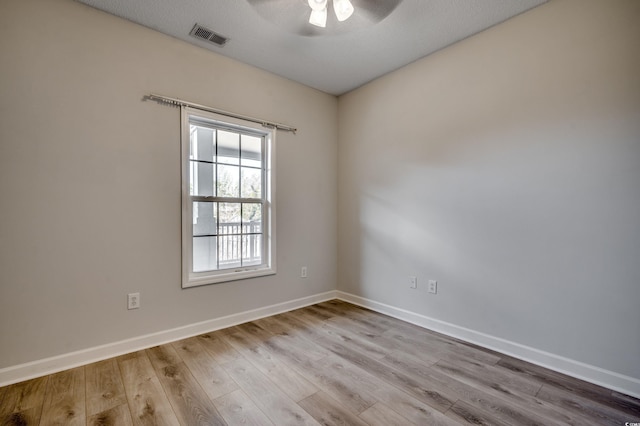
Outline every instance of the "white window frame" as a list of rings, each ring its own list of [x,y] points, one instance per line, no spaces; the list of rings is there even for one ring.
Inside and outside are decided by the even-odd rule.
[[[186,288],[264,276],[276,274],[275,199],[275,129],[262,127],[250,122],[188,107],[181,107],[181,142],[182,208],[182,288]],[[263,202],[262,225],[262,236],[264,244],[263,261],[262,265],[200,272],[193,272],[193,201],[190,192],[190,117],[195,117],[200,121],[204,121],[215,127],[260,135],[264,137],[263,172],[263,183],[262,192]]]

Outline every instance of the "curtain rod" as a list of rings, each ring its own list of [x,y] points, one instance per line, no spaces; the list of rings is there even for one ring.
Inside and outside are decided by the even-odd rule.
[[[153,100],[165,104],[176,106],[186,106],[197,109],[247,121],[260,124],[265,127],[269,128],[273,128],[284,131],[295,133],[297,132],[297,128],[282,124],[263,120],[213,108],[179,99],[153,94],[149,94],[144,97],[144,99]]]

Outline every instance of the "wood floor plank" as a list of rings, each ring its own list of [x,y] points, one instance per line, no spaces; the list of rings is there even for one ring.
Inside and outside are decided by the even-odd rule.
[[[278,321],[273,317],[267,317],[254,321],[254,322],[259,325],[264,329],[268,331],[273,335],[287,335],[290,328],[288,325],[284,324],[280,321]]]
[[[87,365],[85,369],[86,379],[86,413],[89,418],[98,413],[105,412],[119,405],[127,404],[127,400],[116,359],[113,358],[108,360],[102,361]]]
[[[404,373],[396,369],[392,369],[380,361],[368,357],[344,345],[332,344],[329,349],[340,357],[387,382],[411,395],[417,399],[443,412],[450,408],[458,398],[442,385],[423,376],[419,381],[413,376]]]
[[[311,308],[324,310],[324,311],[332,313],[334,316],[357,315],[363,314],[363,318],[368,320],[373,319],[377,320],[386,316],[386,315],[378,313],[371,315],[374,311],[355,305],[348,303],[335,303],[335,301],[327,301],[325,302],[321,302],[310,306]]]
[[[0,410],[0,424],[35,425],[39,423],[41,418],[42,408],[44,402],[46,387],[50,376],[46,376],[29,380],[9,386],[6,390]]]
[[[360,414],[360,416],[369,426],[405,426],[409,424],[409,421],[382,403],[378,402]]]
[[[305,411],[297,404],[289,398],[274,384],[246,359],[239,359],[222,365],[223,367],[241,388],[252,400],[271,420],[275,425],[319,425],[316,421]]]
[[[51,375],[48,382],[40,425],[57,425],[61,424],[70,425],[83,425],[86,423],[85,400],[85,371],[84,367],[80,367]]]
[[[294,367],[320,388],[327,394],[339,401],[352,412],[357,415],[371,406],[378,402],[377,398],[367,389],[366,382],[362,380],[361,376],[349,368],[342,359],[334,356],[328,356],[322,359],[312,362],[299,363]]]
[[[363,330],[365,330],[369,333],[381,335],[389,331],[388,327],[377,322],[370,317],[370,318],[363,316],[357,315],[347,311],[344,315],[340,316],[335,316],[327,320],[327,321],[331,322],[337,319],[348,319],[353,325],[358,327]],[[318,310],[314,305],[310,309],[311,313]]]
[[[41,420],[42,407],[34,407],[32,408],[26,409],[18,412],[14,412],[0,417],[0,425],[5,426],[24,426],[39,425]]]
[[[384,319],[396,320],[381,314],[372,315],[373,311],[362,308],[352,305],[338,306],[325,302],[308,307],[317,311],[329,313],[333,317],[345,317],[350,318],[359,322],[363,321],[362,325],[367,326],[373,330],[377,330],[377,332],[382,333],[389,330],[390,323],[384,321]]]
[[[180,423],[184,425],[222,425],[226,424],[211,401],[171,345],[164,345],[145,350],[156,373]]]
[[[304,329],[304,326],[296,325],[297,328],[290,328],[288,334],[279,334],[272,337],[264,342],[266,346],[276,341],[279,345],[285,345],[292,348],[292,354],[305,359],[314,360],[321,359],[330,353],[321,346],[315,344],[304,337],[308,330]],[[280,322],[283,326],[292,325],[293,323],[293,318],[289,317],[279,316],[275,319]]]
[[[537,397],[554,405],[561,407],[568,412],[578,415],[585,414],[592,419],[603,425],[619,425],[630,421],[628,414],[606,405],[580,395],[550,386],[544,385],[538,393]]]
[[[442,359],[434,365],[434,369],[441,368],[453,371],[465,372],[467,376],[472,376],[477,379],[478,383],[482,383],[491,388],[498,390],[506,390],[535,396],[542,386],[537,382],[512,374],[494,367],[490,364],[484,364],[461,357],[453,356],[446,359]]]
[[[495,366],[507,369],[515,373],[529,378],[535,380],[544,385],[549,385],[562,390],[594,400],[609,400],[611,396],[611,391],[600,386],[569,377],[560,373],[520,360],[507,356],[503,356],[501,360]]]
[[[186,365],[192,374],[210,398],[212,400],[238,389],[238,385],[230,378],[226,372],[203,347],[198,338],[191,338],[172,343],[173,347]]]
[[[49,375],[44,377],[36,378],[12,385],[7,387],[0,410],[0,415],[5,415],[22,411],[35,407],[41,407],[44,400],[46,388],[49,379]]]
[[[614,407],[627,413],[634,417],[640,419],[640,399],[636,398],[613,391],[611,394],[611,401],[610,406]]]
[[[354,334],[367,343],[379,349],[379,351],[388,354],[392,352],[402,351],[419,358],[426,364],[430,365],[435,363],[448,354],[444,354],[441,352],[426,350],[424,347],[418,348],[410,342],[400,340],[395,340],[387,335],[383,334],[372,333],[367,330],[360,327],[348,318],[342,317],[335,317],[327,322],[328,326],[340,329],[345,329]]]
[[[313,329],[326,334],[330,338],[334,339],[336,342],[350,345],[376,359],[384,357],[389,351],[379,345],[371,343],[361,336],[348,330],[343,327],[338,327],[334,324],[326,321],[318,321],[318,319],[308,315],[307,311],[302,310],[296,313],[296,318]]]
[[[404,418],[406,418],[408,423],[413,423],[417,425],[444,426],[453,426],[459,424],[442,413],[429,405],[424,403],[393,386],[386,385],[374,388],[372,392],[376,398],[397,413],[401,413]]]
[[[559,412],[553,412],[543,405],[535,403],[536,399],[532,397],[508,393],[496,390],[476,387],[474,381],[467,382],[464,377],[452,377],[430,367],[429,375],[435,380],[439,380],[446,385],[448,389],[458,395],[458,399],[466,402],[486,412],[492,413],[494,417],[505,423],[520,425],[546,425],[544,426],[567,424],[574,424],[570,416],[562,415],[563,419],[560,419]]]
[[[515,409],[535,414],[541,419],[545,419],[548,424],[555,422],[570,424],[591,425],[598,425],[592,418],[581,413],[570,413],[527,392],[528,388],[525,384],[521,389],[506,381],[501,381],[499,377],[495,378],[470,369],[461,368],[460,362],[455,364],[445,361],[442,361],[431,367],[431,371],[441,373],[455,379],[455,383],[459,382],[467,386],[467,390],[474,388],[482,392],[485,398],[489,395],[493,398],[506,401]],[[489,364],[488,368],[493,367]]]
[[[315,305],[298,311],[294,314],[289,312],[278,315],[285,323],[291,327],[291,333],[295,332],[305,341],[312,346],[305,349],[308,350],[316,350],[318,358],[328,355],[329,352],[324,344],[316,344],[322,342],[346,343],[359,348],[373,358],[379,358],[384,355],[386,348],[380,347],[374,344],[370,344],[368,340],[356,334],[341,328],[332,327],[329,321],[318,322],[310,321],[307,314]],[[343,329],[345,333],[339,334]],[[332,317],[333,320],[339,317]]]
[[[402,413],[409,421],[419,425],[426,424],[436,426],[450,426],[456,423],[445,416],[433,406],[426,403],[395,386],[390,384],[377,374],[376,367],[387,368],[379,365],[370,370],[366,363],[358,366],[352,364],[348,366],[348,374],[357,377],[357,382],[362,384],[364,388],[374,396],[377,400],[382,402],[398,413]]]
[[[273,356],[271,352],[264,346],[253,341],[242,331],[226,335],[225,339],[262,373],[264,374],[286,394],[294,401],[299,401],[317,392],[318,388],[279,359]]]
[[[286,312],[278,315],[289,316],[296,318],[305,317],[305,321],[304,321],[298,325],[302,326],[304,324],[308,325],[310,324],[314,327],[324,323],[329,319],[337,316],[338,315],[324,313],[324,310],[318,310],[317,307],[319,305],[311,305],[298,309]]]
[[[393,333],[394,331],[415,339],[432,343],[436,342],[449,352],[454,352],[457,354],[469,353],[472,358],[478,359],[485,363],[494,364],[504,356],[490,349],[483,348],[479,346],[426,329],[422,327],[387,316],[375,315],[376,320],[388,328],[387,334]]]
[[[274,425],[271,421],[240,388],[226,395],[220,397],[214,400],[214,404],[220,413],[229,425],[234,425],[261,426]]]
[[[256,322],[249,322],[232,327],[228,329],[228,335],[237,331],[241,331],[248,335],[252,336],[257,341],[261,342],[267,340],[273,336],[273,333],[272,333],[258,325]]]
[[[425,351],[439,358],[447,358],[452,355],[458,355],[473,359],[486,364],[494,364],[498,362],[500,358],[492,354],[482,351],[476,349],[463,344],[459,344],[452,342],[443,342],[441,338],[434,338],[434,336],[427,333],[423,335],[417,334],[411,336],[395,330],[391,330],[383,335],[391,338],[398,344],[402,343],[404,348],[413,347],[417,351]]]
[[[132,355],[117,358],[130,409],[133,424],[137,426],[179,426],[178,421],[149,359],[144,351],[139,351]]]
[[[470,424],[484,426],[512,426],[511,424],[499,420],[490,413],[469,404],[463,401],[457,401],[445,414],[452,419],[463,424]]]
[[[342,425],[359,426],[368,426],[365,422],[351,412],[337,401],[333,399],[323,392],[319,392],[299,402],[299,405],[316,419],[320,424],[328,426],[338,426]]]
[[[291,311],[292,314],[297,315],[302,311],[315,318],[319,321],[324,321],[333,317],[337,315],[332,312],[328,311],[325,309],[320,308],[319,305],[312,305],[314,306],[309,306],[295,311]]]
[[[232,361],[241,358],[240,354],[223,340],[222,337],[225,334],[220,331],[202,334],[196,337],[201,344],[213,357],[215,361],[219,364]]]
[[[597,385],[573,378],[551,370],[530,363],[505,356],[495,366],[506,369],[516,374],[529,378],[543,384],[546,390],[553,389],[557,389],[564,392],[581,397],[584,404],[589,404],[592,402],[609,408],[614,411],[618,411],[629,414],[634,418],[640,418],[640,404],[633,405],[631,397],[626,396],[626,399],[616,397],[611,390],[602,387]]]
[[[99,413],[97,413],[89,417],[87,423],[90,426],[132,426],[133,424],[130,413],[126,404],[122,404]]]

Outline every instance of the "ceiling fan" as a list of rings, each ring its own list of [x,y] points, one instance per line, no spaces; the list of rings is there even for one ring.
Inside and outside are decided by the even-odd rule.
[[[325,28],[326,26],[328,11],[328,0],[308,0],[308,3],[311,8],[311,14],[309,20],[310,24]],[[338,21],[342,22],[348,19],[354,13],[354,8],[350,0],[332,0],[335,14]]]
[[[365,28],[380,22],[393,12],[402,0],[266,0],[246,0],[261,17],[285,31],[304,36],[330,36],[344,34]],[[329,13],[329,9],[333,9],[335,13]],[[325,26],[317,25],[321,23]]]

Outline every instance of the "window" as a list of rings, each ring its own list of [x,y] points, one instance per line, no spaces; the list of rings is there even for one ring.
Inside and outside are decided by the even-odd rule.
[[[275,207],[273,202],[274,180],[272,164],[274,141],[273,130],[257,128],[254,124],[189,108],[183,108],[182,153],[182,230],[183,288],[266,275],[275,273]]]

